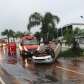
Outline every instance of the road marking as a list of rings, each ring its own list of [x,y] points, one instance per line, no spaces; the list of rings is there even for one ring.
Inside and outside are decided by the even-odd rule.
[[[84,73],[79,72],[69,69],[63,67],[57,66],[56,67],[61,69],[63,69],[61,70],[72,72],[77,74],[84,75]]]
[[[0,80],[1,84],[6,84],[1,77],[0,76]]]

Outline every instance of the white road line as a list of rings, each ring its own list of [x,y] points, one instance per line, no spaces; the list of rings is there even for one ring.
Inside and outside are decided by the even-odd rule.
[[[84,73],[78,72],[77,71],[65,68],[64,67],[56,66],[58,68],[63,69],[61,70],[72,72],[77,74],[84,75]]]
[[[6,84],[1,77],[0,76],[0,80],[1,84]]]

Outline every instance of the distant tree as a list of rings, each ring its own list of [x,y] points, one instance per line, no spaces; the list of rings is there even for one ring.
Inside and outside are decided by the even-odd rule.
[[[78,34],[78,29],[72,30],[72,27],[70,25],[67,30],[64,34],[64,39],[65,39],[67,44],[70,45],[72,45],[72,49],[74,50],[78,50],[79,48],[79,44],[76,39],[75,34]]]
[[[9,37],[13,38],[13,41],[15,41],[15,30],[14,32],[11,28],[9,31]]]
[[[80,31],[80,30],[77,26],[74,31],[75,36],[76,35],[79,35]]]
[[[17,31],[15,34],[16,39],[17,38],[20,38],[23,34],[21,31]]]
[[[74,37],[73,30],[71,30],[71,26],[68,26],[64,27],[63,31],[64,39],[66,40],[66,44],[71,45],[73,41]],[[69,28],[70,28],[70,29],[69,30]]]
[[[58,36],[62,36],[62,29],[60,27],[58,30]]]
[[[9,43],[9,30],[7,29],[2,32],[1,33],[2,36],[7,36],[8,40]]]
[[[64,39],[66,40],[66,44],[71,45],[74,39],[74,37],[73,30],[71,33],[68,29],[64,34]]]

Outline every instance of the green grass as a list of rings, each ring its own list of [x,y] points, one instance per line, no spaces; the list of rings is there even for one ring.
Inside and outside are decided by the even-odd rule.
[[[69,58],[76,57],[83,57],[84,55],[84,49],[69,49],[65,51],[64,51],[59,54],[59,57]]]

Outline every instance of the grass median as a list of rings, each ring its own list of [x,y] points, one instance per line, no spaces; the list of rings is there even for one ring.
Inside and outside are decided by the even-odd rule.
[[[70,58],[76,57],[74,58],[79,57],[84,57],[84,49],[78,48],[80,49],[73,49],[71,48],[65,51],[62,51],[59,55],[59,57]]]

